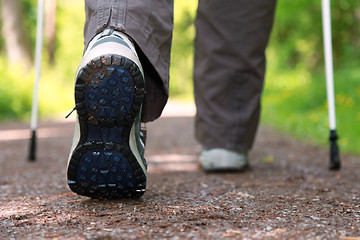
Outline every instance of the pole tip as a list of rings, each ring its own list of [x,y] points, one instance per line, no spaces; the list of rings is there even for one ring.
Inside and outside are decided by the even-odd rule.
[[[330,143],[330,170],[339,170],[341,167],[341,162],[340,158],[339,149],[337,143],[338,136],[337,135],[336,130],[331,130],[330,133],[330,139],[329,137]]]
[[[36,131],[34,130],[33,129],[32,134],[30,141],[29,158],[27,158],[31,161],[35,161],[36,159]]]

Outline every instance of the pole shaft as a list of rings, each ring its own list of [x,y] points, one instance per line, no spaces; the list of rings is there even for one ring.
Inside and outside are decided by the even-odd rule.
[[[332,42],[331,21],[330,4],[330,0],[322,0],[322,11],[323,33],[324,48],[325,68],[326,77],[327,95],[328,106],[329,122],[329,126],[331,130],[336,130],[335,105],[334,87],[333,72],[333,65]]]
[[[44,0],[38,0],[37,24],[36,29],[36,36],[35,57],[35,76],[34,80],[33,97],[32,101],[31,122],[31,130],[36,132],[37,126],[38,104],[38,92],[39,84],[41,69],[41,63],[43,39],[44,6]]]
[[[328,111],[329,116],[330,138],[330,170],[339,170],[341,166],[339,153],[339,149],[337,143],[338,137],[336,131],[335,103],[334,88],[333,65],[332,43],[331,20],[330,4],[330,0],[322,0],[322,14],[323,30],[324,52],[325,63],[326,83],[327,89]]]
[[[30,126],[32,134],[30,141],[29,160],[34,161],[36,158],[36,131],[37,127],[38,109],[38,92],[39,84],[41,69],[41,64],[42,50],[43,40],[44,6],[44,0],[38,0],[37,13],[36,37],[35,54],[35,74],[34,81],[33,94],[31,114],[31,122]]]

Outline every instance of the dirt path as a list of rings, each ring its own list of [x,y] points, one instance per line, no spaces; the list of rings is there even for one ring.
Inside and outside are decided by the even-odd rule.
[[[73,122],[42,123],[38,145],[38,160],[34,162],[27,162],[28,140],[22,138],[28,134],[27,125],[21,124],[8,124],[0,126],[0,239],[161,239],[165,238],[174,239],[360,239],[360,158],[342,155],[343,167],[339,172],[328,171],[328,154],[326,150],[300,143],[264,127],[260,128],[255,147],[251,154],[251,169],[245,173],[227,174],[205,174],[198,168],[197,157],[200,147],[193,138],[193,116],[175,116],[165,117],[148,125],[148,146],[146,153],[149,166],[148,190],[141,199],[128,201],[98,201],[75,195],[68,190],[65,177],[67,155],[71,142]]]

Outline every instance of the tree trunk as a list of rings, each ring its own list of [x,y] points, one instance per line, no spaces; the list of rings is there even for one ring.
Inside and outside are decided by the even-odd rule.
[[[24,64],[25,68],[29,68],[32,62],[32,60],[28,37],[25,33],[23,22],[21,5],[19,0],[2,0],[1,16],[3,25],[2,28],[2,34],[4,39],[6,55],[9,63]]]
[[[49,56],[49,63],[52,64],[54,63],[55,46],[56,32],[56,11],[57,1],[55,0],[47,0],[46,3],[46,8],[45,13],[46,11],[45,20],[45,40],[46,44],[47,52]]]

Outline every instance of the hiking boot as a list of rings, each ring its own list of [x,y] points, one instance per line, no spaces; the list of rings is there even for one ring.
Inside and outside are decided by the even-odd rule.
[[[75,92],[75,98],[77,117],[73,141],[69,158],[67,175],[69,188],[77,194],[96,198],[136,198],[143,195],[146,187],[147,167],[144,157],[144,146],[141,135],[141,111],[145,93],[145,85],[142,67],[135,50],[134,45],[127,35],[111,29],[107,29],[95,36],[89,44],[81,62],[76,75]]]
[[[225,149],[219,148],[213,148],[211,149],[204,149],[199,157],[201,166],[202,166],[203,170],[210,172],[228,172],[241,171],[245,170],[248,166],[248,155],[245,153],[240,153],[233,151]]]

